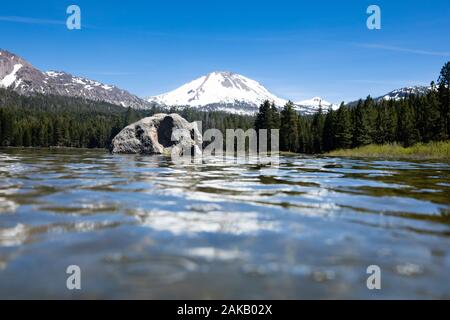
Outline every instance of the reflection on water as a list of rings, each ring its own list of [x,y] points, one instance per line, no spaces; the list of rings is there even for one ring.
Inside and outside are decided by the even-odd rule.
[[[450,164],[444,163],[363,160],[317,157],[287,156],[282,158],[279,169],[249,164],[215,163],[175,166],[166,158],[158,156],[127,156],[111,155],[103,151],[74,150],[2,149],[0,153],[0,298],[330,298],[450,298]],[[82,291],[75,292],[66,290],[66,267],[71,264],[80,265],[82,272]],[[366,268],[374,263],[382,269],[382,291],[369,291],[366,287]]]

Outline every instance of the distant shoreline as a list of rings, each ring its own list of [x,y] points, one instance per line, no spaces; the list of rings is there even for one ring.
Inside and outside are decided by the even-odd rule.
[[[108,152],[110,151],[106,148],[97,148],[77,147],[57,146],[0,146],[0,150],[3,149],[20,149],[31,150],[35,149],[40,150],[46,150],[44,149],[51,150],[87,150],[85,151],[94,150],[98,150],[96,151],[104,150]]]
[[[450,160],[450,140],[440,142],[432,142],[424,144],[420,143],[409,147],[404,147],[398,144],[391,144],[377,145],[373,144],[352,149],[342,149],[329,152],[325,154],[326,156],[347,157],[360,157],[373,158],[396,159],[429,160]]]
[[[280,155],[288,156],[305,155],[312,157],[317,156],[345,157],[364,158],[397,159],[422,160],[446,160],[450,161],[450,140],[440,142],[432,142],[425,144],[420,143],[409,147],[404,147],[398,144],[389,144],[379,145],[371,144],[366,146],[350,149],[341,149],[322,154],[306,154],[280,151]],[[30,150],[37,149],[41,150],[45,149],[50,150],[74,150],[97,151],[102,151],[109,152],[108,148],[85,148],[58,146],[42,147],[27,147],[1,146],[0,149],[23,149]]]

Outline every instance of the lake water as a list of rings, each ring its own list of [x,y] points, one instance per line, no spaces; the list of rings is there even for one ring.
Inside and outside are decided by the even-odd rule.
[[[112,155],[100,150],[0,149],[0,298],[163,298],[236,299],[360,298],[450,298],[450,163],[392,161],[296,156],[282,157],[279,169],[249,164],[212,163],[197,165],[173,165],[168,158],[158,156]],[[66,267],[77,264],[81,269],[81,291],[66,289]],[[381,270],[381,290],[367,290],[368,265],[378,265]]]

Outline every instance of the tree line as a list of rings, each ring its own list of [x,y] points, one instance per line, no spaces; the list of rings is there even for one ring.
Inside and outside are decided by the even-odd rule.
[[[424,95],[413,95],[401,100],[388,100],[374,101],[370,96],[363,100],[359,100],[356,106],[345,105],[342,103],[338,110],[321,110],[311,116],[298,114],[293,103],[289,101],[280,112],[269,100],[264,102],[260,107],[255,122],[255,129],[280,129],[280,151],[307,153],[321,153],[339,149],[353,148],[371,144],[399,143],[407,147],[419,142],[441,141],[450,139],[450,105],[449,101],[450,93],[450,62],[446,62],[436,83],[432,81],[430,90]]]
[[[320,153],[338,149],[358,147],[369,144],[400,143],[407,146],[422,142],[446,140],[450,138],[449,88],[450,78],[450,61],[444,65],[436,83],[432,82],[431,89],[427,94],[418,96],[413,95],[401,100],[388,100],[374,101],[370,96],[353,106],[341,104],[338,110],[321,110],[313,115],[301,115],[296,112],[293,102],[288,102],[281,111],[268,101],[262,104],[256,117],[239,115],[216,111],[210,112],[188,108],[181,110],[173,108],[169,110],[156,107],[148,110],[135,110],[106,103],[77,98],[44,95],[22,96],[9,89],[0,89],[0,146],[35,147],[109,148],[113,137],[129,124],[143,118],[160,112],[169,113],[173,112],[178,113],[189,121],[202,121],[203,130],[214,128],[223,132],[227,129],[280,129],[280,150],[304,153]]]
[[[11,90],[0,89],[0,146],[21,147],[64,147],[87,148],[109,148],[112,140],[124,127],[142,118],[150,116],[156,113],[178,113],[189,121],[202,121],[203,129],[216,128],[223,130],[227,128],[240,128],[247,129],[253,127],[254,117],[235,115],[222,112],[207,112],[190,109],[178,110],[173,108],[169,110],[156,107],[146,110],[135,110],[106,103],[71,97],[38,95],[32,96],[22,96]]]

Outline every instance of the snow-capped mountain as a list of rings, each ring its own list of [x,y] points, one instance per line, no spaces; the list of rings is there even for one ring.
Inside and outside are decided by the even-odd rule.
[[[139,109],[150,107],[150,104],[144,100],[126,91],[111,85],[107,85],[96,81],[74,76],[64,72],[58,72],[54,71],[42,72],[34,67],[22,58],[5,50],[0,50],[0,87],[12,89],[22,95],[47,94],[84,98],[97,101],[103,101],[114,104]]]
[[[144,100],[126,91],[114,86],[101,83],[97,81],[75,76],[65,72],[53,71],[42,72],[21,57],[0,48],[0,88],[9,88],[23,95],[43,94],[85,98],[90,100],[103,101],[125,107],[131,107],[137,109],[146,109],[156,105],[162,107],[194,108],[205,111],[222,111],[237,114],[253,115],[258,112],[260,105],[266,100],[273,102],[280,110],[288,101],[276,96],[256,81],[232,72],[213,72],[192,81],[170,92]],[[304,114],[312,114],[318,111],[320,106],[325,112],[331,105],[334,109],[334,105],[318,97],[309,100],[301,101],[295,104],[297,111]]]
[[[392,100],[396,101],[407,98],[412,95],[419,95],[419,96],[427,94],[431,89],[431,87],[423,86],[412,86],[408,87],[405,87],[397,89],[383,95],[377,97],[372,99],[376,102],[382,102],[383,100],[387,101]],[[359,100],[358,100],[346,103],[347,106],[354,107],[358,105]]]
[[[276,106],[281,108],[287,101],[274,95],[258,82],[238,74],[230,72],[213,72],[192,81],[170,92],[149,98],[149,102],[165,106],[192,107],[203,110],[214,110],[242,114],[253,114],[257,112],[260,105],[263,101],[268,100],[275,103]]]
[[[411,95],[424,95],[428,93],[431,89],[431,87],[423,86],[413,86],[411,87],[406,87],[394,90],[386,94],[375,99],[376,101],[383,100],[400,100],[406,98]]]
[[[325,112],[329,110],[331,107],[334,111],[340,107],[338,105],[331,103],[319,97],[314,97],[314,98],[307,100],[299,101],[294,103],[297,111],[303,114],[313,114],[317,112],[321,107],[324,112]]]

